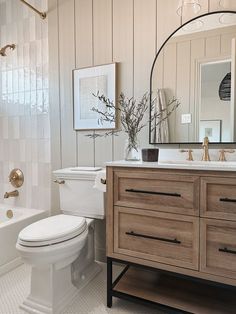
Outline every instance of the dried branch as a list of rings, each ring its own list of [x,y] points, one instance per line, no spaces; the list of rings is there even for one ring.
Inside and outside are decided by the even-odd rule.
[[[103,137],[112,136],[110,135],[118,136],[118,133],[122,131],[120,130],[113,130],[106,132],[102,134],[97,133],[93,133],[87,134],[84,136],[91,138],[91,139],[95,139],[99,137]]]
[[[151,109],[152,113],[150,120],[143,122],[144,117],[146,113],[149,108],[149,94],[145,93],[139,102],[132,98],[127,98],[122,92],[120,95],[118,101],[118,107],[111,100],[98,92],[97,94],[92,94],[96,97],[105,105],[105,110],[98,109],[93,107],[91,110],[99,114],[98,124],[102,124],[106,122],[114,123],[117,115],[119,115],[121,124],[124,132],[128,134],[129,141],[130,145],[134,148],[136,147],[137,139],[137,135],[148,123],[152,122],[152,130],[168,118],[178,107],[180,103],[175,97],[167,104],[166,108],[155,112],[155,108],[157,100],[156,98],[152,101],[151,105]],[[95,133],[86,135],[90,138],[103,137],[105,136],[116,135],[122,130],[113,130],[107,132],[103,134],[99,134]]]

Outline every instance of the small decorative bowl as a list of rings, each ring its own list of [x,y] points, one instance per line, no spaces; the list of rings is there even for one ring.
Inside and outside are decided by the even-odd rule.
[[[154,162],[158,161],[159,151],[159,149],[157,148],[148,148],[146,149],[142,149],[142,161],[147,162]]]

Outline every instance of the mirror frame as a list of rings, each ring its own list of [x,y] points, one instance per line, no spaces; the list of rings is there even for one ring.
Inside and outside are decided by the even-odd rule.
[[[178,32],[181,28],[190,23],[202,17],[205,17],[211,15],[218,14],[231,13],[236,14],[236,11],[230,10],[221,10],[219,11],[215,11],[206,13],[193,18],[193,19],[189,20],[180,26],[168,36],[159,49],[156,55],[152,64],[150,76],[150,91],[149,98],[150,96],[149,107],[149,144],[152,145],[196,145],[203,144],[200,142],[187,142],[159,143],[155,143],[151,142],[151,119],[152,111],[151,113],[152,93],[152,81],[154,68],[158,57],[164,47],[174,34]],[[226,144],[230,145],[231,144],[236,144],[236,142],[215,142],[211,143],[208,143],[213,145]]]

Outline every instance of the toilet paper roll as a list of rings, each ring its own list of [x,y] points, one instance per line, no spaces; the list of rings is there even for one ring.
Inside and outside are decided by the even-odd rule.
[[[99,191],[106,192],[106,170],[104,169],[105,170],[98,171],[96,177],[95,176],[95,181],[94,188],[98,189]]]

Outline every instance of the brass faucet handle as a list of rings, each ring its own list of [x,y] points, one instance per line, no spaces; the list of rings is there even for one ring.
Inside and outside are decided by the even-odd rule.
[[[16,168],[14,169],[10,172],[9,178],[9,182],[13,185],[12,186],[16,188],[20,188],[23,185],[24,181],[24,175],[22,171],[20,169]]]
[[[181,149],[180,152],[183,153],[188,153],[188,156],[186,160],[191,161],[193,161],[193,155],[192,154],[193,150],[189,149],[187,150]]]
[[[219,161],[227,161],[226,158],[225,154],[228,153],[233,153],[236,151],[232,149],[224,150],[226,149],[223,149],[219,151],[220,155],[219,157]]]

